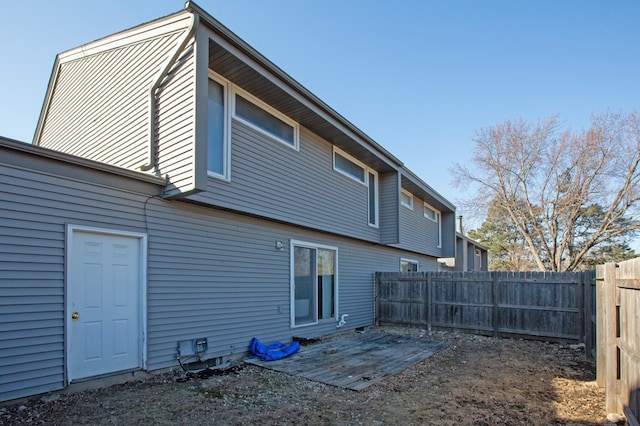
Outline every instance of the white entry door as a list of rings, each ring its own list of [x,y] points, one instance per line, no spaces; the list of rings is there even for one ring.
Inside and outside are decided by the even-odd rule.
[[[141,300],[143,277],[143,236],[105,233],[69,227],[67,307],[68,377],[69,381],[123,371],[142,368],[142,336]]]

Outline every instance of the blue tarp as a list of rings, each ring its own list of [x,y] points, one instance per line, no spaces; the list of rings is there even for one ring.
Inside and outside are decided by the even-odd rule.
[[[250,350],[252,354],[264,361],[271,361],[283,358],[296,353],[300,348],[299,342],[295,341],[288,345],[280,342],[276,342],[268,346],[262,343],[256,338],[252,338],[250,345]]]

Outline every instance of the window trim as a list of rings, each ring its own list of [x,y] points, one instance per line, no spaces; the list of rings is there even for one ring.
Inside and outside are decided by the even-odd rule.
[[[414,208],[413,197],[414,199],[413,194],[408,191],[404,189],[401,189],[401,195],[400,199],[401,203],[402,206],[409,209],[409,210],[413,210]],[[409,197],[409,203],[404,203],[402,198],[402,194],[403,194]]]
[[[377,228],[379,227],[379,208],[378,173],[374,170],[369,168],[366,172],[367,188],[367,204],[368,224],[370,227]],[[374,207],[375,213],[374,211],[375,217],[373,222],[371,219],[371,188],[370,175],[373,175],[375,181],[374,194],[373,193],[374,198],[373,202],[375,203]]]
[[[377,171],[367,166],[363,163],[344,151],[334,145],[332,155],[333,170],[367,187],[367,217],[369,226],[375,228],[379,228],[380,218],[379,197],[379,175]],[[363,181],[337,167],[336,166],[336,154],[337,154],[359,167],[363,169]],[[375,221],[371,221],[370,177],[369,176],[370,174],[374,176],[375,184],[374,192],[375,214]]]
[[[231,179],[231,107],[230,102],[233,92],[233,85],[226,79],[209,68],[208,73],[208,78],[223,86],[224,106],[224,118],[223,141],[223,172],[222,174],[209,170],[208,165],[207,166],[207,175],[211,177],[229,182]],[[208,137],[208,127],[209,123],[207,123],[207,139]],[[207,150],[209,149],[208,142],[207,143]]]
[[[364,185],[367,185],[367,172],[369,168],[363,163],[353,157],[335,146],[333,146],[333,154],[332,158],[333,162],[333,170],[355,181]],[[352,175],[347,172],[342,170],[336,166],[336,154],[337,154],[358,166],[363,169],[363,180],[361,180]]]
[[[404,258],[400,258],[400,272],[404,272],[402,270],[402,263],[405,262],[416,265],[416,272],[419,271],[419,265],[420,265],[419,261],[418,261],[414,259]]]
[[[236,85],[232,85],[231,108],[231,112],[232,118],[239,121],[266,136],[294,150],[299,151],[299,124],[295,121],[250,93]],[[241,117],[236,114],[236,96],[240,96],[277,119],[292,127],[293,131],[293,144],[288,141],[277,136],[271,133],[257,125]]]
[[[331,321],[337,321],[339,317],[339,251],[337,246],[333,246],[305,241],[291,239],[290,244],[290,328],[297,328],[311,326]],[[301,247],[313,249],[320,249],[331,250],[335,252],[334,276],[334,290],[335,294],[334,303],[334,308],[335,316],[332,318],[320,319],[317,310],[315,314],[315,321],[307,323],[296,325],[295,320],[295,256],[295,247]],[[318,283],[316,278],[314,285],[314,293],[316,296],[316,304],[317,302]],[[317,265],[317,256],[316,258],[316,267]]]
[[[425,202],[423,204],[424,208],[423,213],[424,217],[431,221],[436,223],[438,227],[437,244],[437,248],[442,248],[442,227],[441,212]],[[425,213],[427,209],[432,211],[434,214],[434,218],[432,218]]]
[[[423,209],[424,207],[423,213],[424,217],[434,222],[438,222],[438,217],[440,213],[440,211],[434,208],[427,203],[425,201],[423,204]],[[427,209],[433,212],[433,218],[426,213]]]

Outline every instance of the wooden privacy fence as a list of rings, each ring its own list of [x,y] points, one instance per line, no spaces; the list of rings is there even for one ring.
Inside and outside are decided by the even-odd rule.
[[[378,323],[400,324],[459,330],[488,335],[506,336],[586,343],[587,355],[592,353],[593,316],[592,311],[594,292],[592,286],[594,271],[573,273],[528,272],[524,273],[486,272],[421,272],[393,273],[381,272],[375,274],[376,292],[376,319]]]
[[[597,281],[597,384],[606,388],[606,408],[608,412],[624,413],[629,425],[639,425],[640,413],[640,257],[617,264],[611,262],[596,268]]]

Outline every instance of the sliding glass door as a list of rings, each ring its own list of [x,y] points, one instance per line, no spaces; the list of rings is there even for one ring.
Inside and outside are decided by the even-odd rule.
[[[315,245],[299,242],[292,242],[292,326],[315,324],[320,320],[336,318],[337,302],[337,282],[336,278],[337,260],[337,248]]]

